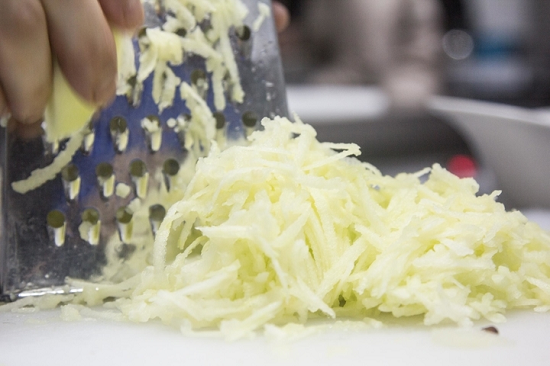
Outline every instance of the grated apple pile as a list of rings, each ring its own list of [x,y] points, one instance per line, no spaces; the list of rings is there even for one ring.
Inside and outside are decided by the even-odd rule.
[[[118,308],[125,319],[141,322],[157,319],[185,330],[213,329],[230,339],[242,338],[266,326],[302,323],[313,317],[364,319],[388,312],[396,317],[423,315],[425,325],[451,322],[466,326],[479,319],[502,323],[506,309],[523,308],[547,311],[550,305],[550,235],[517,211],[508,212],[496,200],[498,193],[477,196],[478,184],[472,179],[460,179],[438,165],[414,174],[401,174],[395,177],[384,176],[377,169],[354,158],[360,151],[355,144],[320,143],[312,127],[299,121],[292,123],[284,118],[262,121],[264,129],[253,134],[248,146],[234,146],[220,152],[214,145],[209,155],[197,162],[196,171],[181,200],[172,205],[160,227],[153,246],[153,264],[131,279],[118,285],[89,284],[75,300],[94,305],[109,297],[118,297],[108,306]]]

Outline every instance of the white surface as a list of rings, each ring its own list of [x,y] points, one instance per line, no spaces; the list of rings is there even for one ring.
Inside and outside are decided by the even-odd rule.
[[[499,189],[503,190],[503,198],[509,198],[514,207],[533,207],[550,208],[550,122],[542,112],[512,106],[446,97],[434,97],[429,104],[432,111],[443,117],[462,131],[483,164],[494,171],[498,180]]]
[[[542,209],[525,209],[521,211],[528,219],[535,222],[541,226],[545,230],[550,232],[550,210]]]
[[[340,121],[367,121],[382,117],[388,112],[389,106],[389,99],[379,88],[358,86],[306,86],[287,86],[287,95],[290,113],[297,113],[306,123],[325,124],[333,124]]]
[[[480,331],[481,326],[468,330],[453,328],[431,328],[405,325],[369,330],[332,330],[303,339],[289,342],[271,342],[263,338],[230,343],[221,340],[185,337],[173,329],[156,324],[113,323],[101,321],[64,322],[58,319],[58,310],[34,315],[0,314],[0,366],[39,365],[43,366],[76,364],[80,366],[115,365],[231,365],[247,366],[292,365],[425,365],[466,366],[484,365],[548,365],[550,358],[550,314],[538,314],[528,311],[511,314],[508,322],[497,326],[500,333],[497,337]]]

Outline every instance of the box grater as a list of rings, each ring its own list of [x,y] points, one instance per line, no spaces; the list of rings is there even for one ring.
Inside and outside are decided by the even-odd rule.
[[[136,198],[143,200],[161,187],[169,190],[172,176],[184,165],[190,153],[185,146],[186,133],[175,127],[189,119],[190,111],[186,101],[176,99],[173,106],[161,110],[152,97],[152,75],[138,88],[135,84],[127,95],[119,95],[111,106],[100,112],[91,122],[80,147],[71,160],[54,179],[25,194],[13,191],[12,183],[28,177],[34,169],[48,166],[59,153],[66,148],[67,140],[56,144],[47,143],[43,136],[24,141],[0,127],[1,208],[3,213],[0,223],[0,301],[9,301],[29,296],[78,292],[82,289],[66,285],[66,278],[89,280],[100,278],[107,263],[108,241],[116,237],[116,253],[122,263],[132,257],[136,248],[130,231],[126,230],[132,221],[132,212],[127,208]],[[244,21],[245,27],[229,29],[232,50],[245,94],[243,103],[232,102],[228,97],[226,106],[221,112],[215,109],[211,72],[207,71],[205,59],[193,53],[185,54],[184,64],[170,67],[182,81],[197,86],[215,117],[218,137],[232,141],[240,141],[257,125],[260,118],[287,114],[286,95],[273,18],[261,13],[270,5],[270,0],[242,0],[249,12]],[[151,28],[163,24],[167,15],[161,2],[144,2],[147,27]],[[150,204],[149,211],[152,233],[168,208],[158,204]],[[137,65],[140,57],[139,39],[137,35],[133,40]],[[210,26],[206,19],[196,26],[206,29]]]

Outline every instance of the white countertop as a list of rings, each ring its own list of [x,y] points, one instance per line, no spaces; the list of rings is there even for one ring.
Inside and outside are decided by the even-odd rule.
[[[140,324],[118,323],[97,320],[64,322],[58,318],[59,311],[50,311],[37,314],[0,314],[0,366],[30,365],[54,366],[74,364],[81,366],[114,365],[229,365],[250,366],[289,365],[333,365],[337,364],[380,365],[465,365],[469,366],[484,365],[548,365],[550,354],[548,343],[550,336],[550,314],[537,314],[530,311],[511,313],[508,322],[497,326],[500,334],[494,335],[481,331],[481,326],[466,330],[403,325],[377,329],[349,330],[335,329],[294,341],[269,341],[263,338],[233,342],[184,336],[174,329],[157,324]]]
[[[292,85],[287,87],[287,94],[290,113],[297,113],[306,123],[310,123],[315,125],[324,124],[329,124],[344,121],[366,121],[378,119],[386,115],[388,112],[390,104],[388,96],[379,88],[360,86],[336,86]]]

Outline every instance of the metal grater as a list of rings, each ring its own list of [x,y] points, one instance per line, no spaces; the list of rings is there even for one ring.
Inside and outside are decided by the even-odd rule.
[[[116,249],[122,263],[131,257],[136,248],[125,229],[132,220],[132,213],[126,208],[136,197],[143,198],[161,187],[170,188],[170,178],[185,162],[189,153],[184,146],[185,135],[173,128],[173,121],[187,118],[190,112],[185,102],[180,101],[161,112],[151,97],[152,82],[150,77],[143,85],[143,91],[135,91],[131,97],[118,96],[113,104],[95,117],[81,147],[60,174],[40,187],[25,194],[14,193],[10,183],[28,177],[34,169],[49,165],[58,152],[64,149],[66,141],[60,142],[58,146],[46,143],[43,137],[25,141],[0,128],[0,167],[2,180],[0,198],[2,213],[0,224],[0,301],[11,301],[19,298],[49,294],[79,292],[79,288],[68,287],[65,281],[67,277],[90,280],[100,276],[107,260],[107,241],[118,233],[119,243]],[[228,97],[226,110],[215,114],[219,136],[231,141],[241,139],[257,126],[260,118],[287,114],[286,95],[273,18],[267,17],[257,32],[251,32],[254,23],[260,17],[258,4],[271,5],[270,0],[242,0],[249,10],[244,29],[230,29],[232,47],[241,77],[241,83],[246,94],[243,103],[233,103]],[[211,85],[203,58],[189,54],[182,65],[171,68],[183,81],[198,83],[204,76]],[[161,22],[163,15],[158,8],[146,3],[146,25],[151,26]],[[152,226],[161,220],[167,208],[153,204],[149,209]],[[212,86],[205,91],[207,105],[214,112]],[[130,189],[129,195],[124,198],[115,192],[119,184]],[[141,121],[145,119],[160,127],[159,131],[143,128]],[[86,241],[79,231],[84,221],[90,234]],[[138,50],[136,39],[133,47]],[[198,24],[205,28],[209,24]]]

